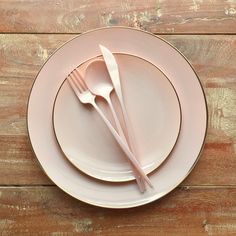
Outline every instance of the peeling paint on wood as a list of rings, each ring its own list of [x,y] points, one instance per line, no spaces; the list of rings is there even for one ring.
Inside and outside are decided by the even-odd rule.
[[[91,219],[89,218],[84,218],[86,219],[78,220],[74,220],[72,224],[74,225],[74,231],[78,233],[86,232],[90,232],[93,231],[92,223],[93,223]]]
[[[123,25],[141,28],[156,33],[217,33],[232,33],[236,31],[236,24],[235,11],[236,5],[235,1],[207,0],[203,1],[199,0],[188,0],[182,1],[174,0],[170,1],[166,0],[155,0],[141,1],[137,0],[113,1],[100,0],[98,5],[96,0],[85,1],[83,0],[76,0],[60,1],[56,0],[48,1],[46,5],[44,0],[33,1],[27,0],[21,1],[13,0],[11,1],[0,1],[0,16],[1,14],[0,29],[1,32],[6,32],[57,33],[80,33],[95,28],[105,26]]]

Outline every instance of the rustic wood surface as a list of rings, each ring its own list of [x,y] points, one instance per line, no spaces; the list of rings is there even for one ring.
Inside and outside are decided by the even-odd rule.
[[[163,0],[156,1],[152,0],[100,1],[90,0],[46,1],[38,0],[34,1],[0,0],[0,188],[0,235],[141,235],[236,235],[236,1],[202,0],[171,1]],[[35,76],[43,63],[57,47],[77,34],[96,27],[122,25],[141,28],[158,34],[177,47],[190,61],[194,67],[203,85],[207,98],[209,113],[209,122],[206,143],[200,160],[190,175],[178,188],[162,199],[146,206],[127,210],[108,210],[87,205],[70,197],[56,187],[47,177],[41,169],[33,154],[28,140],[26,126],[26,108],[28,95]]]
[[[120,1],[112,0],[99,0],[99,5],[97,0],[52,0],[48,1],[42,0],[25,0],[21,1],[17,0],[0,0],[0,13],[1,17],[0,26],[0,31],[4,32],[25,33],[80,33],[97,27],[123,25],[134,27],[138,27],[156,33],[199,33],[203,34],[216,33],[235,33],[236,29],[236,0],[139,0],[124,0]]]
[[[195,188],[184,188],[178,189],[159,201],[138,208],[119,210],[104,209],[92,206],[86,205],[70,197],[56,187],[46,187],[0,188],[1,199],[0,204],[1,209],[0,214],[1,219],[0,224],[2,235],[34,235],[38,234],[43,235],[71,235],[72,233],[83,235],[103,235],[107,236],[120,235],[174,235],[232,235],[235,233],[236,195],[236,188],[207,188],[203,189]]]

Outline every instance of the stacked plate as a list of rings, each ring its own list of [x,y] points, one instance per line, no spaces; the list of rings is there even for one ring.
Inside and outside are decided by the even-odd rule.
[[[168,193],[181,183],[191,171],[199,157],[205,139],[207,124],[207,109],[204,93],[199,80],[193,69],[184,57],[172,46],[163,40],[149,33],[134,29],[122,27],[113,27],[94,30],[79,36],[66,43],[55,52],[47,61],[38,74],[31,91],[28,104],[28,114],[27,118],[29,135],[34,152],[45,172],[54,183],[70,195],[82,201],[95,205],[110,208],[127,208],[143,205],[158,199]],[[92,59],[101,57],[100,43],[110,49],[115,57],[118,64],[124,99],[135,139],[136,155],[144,172],[148,175],[154,188],[148,188],[144,193],[140,192],[135,181],[130,164],[108,129],[95,111],[88,106],[81,104],[66,81],[67,76],[76,68],[85,76],[85,68]],[[97,100],[112,122],[104,102]],[[117,108],[119,107],[116,96],[112,93],[112,99]]]

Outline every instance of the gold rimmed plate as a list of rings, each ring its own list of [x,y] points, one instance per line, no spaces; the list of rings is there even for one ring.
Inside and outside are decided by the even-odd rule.
[[[136,56],[125,54],[114,54],[117,60],[119,65],[120,76],[124,98],[128,112],[131,126],[135,139],[136,154],[142,168],[147,175],[158,167],[168,157],[176,142],[179,134],[181,121],[181,111],[178,97],[172,85],[168,79],[159,69],[149,62]],[[59,90],[55,100],[53,112],[53,120],[55,135],[60,146],[63,152],[70,162],[80,170],[93,177],[102,180],[114,182],[120,182],[133,180],[134,176],[130,164],[124,154],[95,110],[80,103],[66,80]],[[114,93],[112,93],[112,99],[117,111],[119,111],[119,103]],[[84,69],[89,62],[89,60],[78,67],[84,77]],[[106,115],[110,115],[108,108],[103,104]],[[103,75],[109,79],[109,73]],[[109,116],[110,122],[114,120]],[[120,120],[122,120],[122,116],[120,112]]]
[[[27,120],[27,125],[29,136],[33,150],[37,158],[45,172],[52,181],[63,190],[75,198],[93,205],[111,208],[128,208],[143,205],[158,199],[168,193],[181,183],[192,170],[198,159],[204,143],[207,127],[207,108],[204,93],[199,80],[196,74],[191,66],[184,56],[176,49],[164,40],[146,32],[130,28],[122,27],[110,27],[91,31],[80,35],[66,43],[53,54],[42,67],[36,78],[31,91],[28,103]],[[62,83],[70,72],[79,65],[91,58],[100,56],[99,43],[105,46],[113,52],[119,52],[135,55],[149,61],[160,69],[167,77],[173,85],[178,95],[181,106],[182,116],[182,123],[178,140],[168,159],[159,167],[157,171],[153,171],[149,176],[154,186],[143,194],[139,192],[135,181],[120,183],[111,183],[104,181],[96,181],[95,179],[83,174],[79,171],[66,159],[57,143],[53,130],[52,116],[54,100],[59,89]]]

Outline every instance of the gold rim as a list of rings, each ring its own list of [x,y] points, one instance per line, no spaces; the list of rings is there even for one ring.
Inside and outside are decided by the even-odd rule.
[[[198,154],[195,161],[189,170],[183,178],[175,185],[167,191],[162,193],[158,198],[152,199],[149,201],[145,203],[141,203],[137,205],[133,206],[118,207],[108,207],[104,205],[100,204],[95,204],[91,202],[87,201],[81,200],[80,201],[93,205],[102,207],[107,208],[119,209],[120,208],[130,208],[148,204],[149,203],[159,199],[171,192],[174,189],[183,182],[183,181],[191,172],[195,166],[199,159],[203,150],[206,138],[208,123],[208,109],[206,99],[206,95],[205,95],[203,87],[199,78],[191,63],[188,60],[182,52],[181,52],[175,47],[167,41],[164,39],[152,33],[143,30],[130,27],[120,26],[114,26],[112,27],[103,27],[87,31],[81,34],[76,36],[64,43],[53,52],[43,64],[40,69],[35,78],[30,90],[27,103],[27,116],[26,114],[27,128],[28,137],[31,147],[31,148],[39,164],[44,172],[53,183],[65,192],[74,198],[78,200],[77,198],[62,188],[57,185],[56,184],[46,172],[38,159],[36,154],[33,148],[33,145],[31,141],[30,136],[28,122],[29,103],[31,95],[33,88],[38,76],[45,65],[52,57],[59,50],[67,44],[75,39],[87,34],[98,31],[103,30],[108,30],[116,28],[121,29],[127,29],[144,33],[154,37],[166,43],[167,44],[183,57],[188,64],[191,68],[199,82],[205,102],[206,116],[205,132],[202,144]]]
[[[125,53],[114,53],[112,54],[119,55],[124,55],[128,56],[135,57],[144,61],[156,68],[167,80],[171,86],[177,98],[180,114],[180,121],[178,125],[179,127],[176,139],[173,146],[170,150],[170,151],[166,156],[165,158],[161,163],[148,173],[145,174],[151,174],[157,170],[168,158],[172,152],[176,144],[179,137],[182,124],[182,111],[179,97],[174,86],[167,76],[166,76],[164,72],[155,65],[149,61],[133,54]],[[66,82],[67,78],[61,83],[61,84],[57,92],[53,103],[52,118],[53,131],[57,142],[64,156],[78,169],[85,174],[96,179],[106,181],[104,182],[117,183],[122,183],[135,180],[135,178],[131,177],[130,179],[119,181],[110,181],[106,179],[101,179],[84,171],[74,164],[67,156],[64,152],[63,149],[60,144],[57,136],[54,123],[55,111],[55,105],[58,95],[59,94],[61,89],[65,82]],[[100,56],[93,57],[88,59],[77,66],[76,68],[78,68],[89,61],[99,57],[103,55],[98,55]]]

